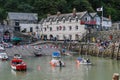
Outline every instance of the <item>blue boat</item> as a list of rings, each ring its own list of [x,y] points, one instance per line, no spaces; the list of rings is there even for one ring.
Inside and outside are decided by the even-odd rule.
[[[52,57],[61,57],[60,53],[58,52],[53,52],[52,55]]]

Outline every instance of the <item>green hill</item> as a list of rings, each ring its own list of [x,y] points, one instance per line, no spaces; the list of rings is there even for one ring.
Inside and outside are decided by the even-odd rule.
[[[38,13],[39,15],[39,20],[44,17],[47,17],[45,16],[49,13],[52,14],[56,14],[57,11],[60,11],[62,13],[68,13],[73,11],[71,10],[75,7],[78,12],[83,11],[95,12],[96,10],[96,8],[103,6],[104,10],[103,10],[105,18],[106,16],[107,18],[110,14],[113,21],[120,21],[120,0],[0,0],[0,21],[1,21],[6,18],[7,14],[7,12],[27,12]],[[98,12],[99,15],[102,13]]]

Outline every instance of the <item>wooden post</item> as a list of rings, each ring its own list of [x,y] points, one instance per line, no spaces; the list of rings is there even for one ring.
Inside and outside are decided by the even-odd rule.
[[[118,73],[114,73],[112,79],[113,80],[119,80],[119,74]]]
[[[119,57],[119,56],[120,44],[119,44],[117,53],[116,58],[118,61]]]
[[[115,48],[115,43],[113,43],[112,47],[111,51],[112,49],[111,53],[111,57],[113,60],[114,56],[114,52]]]

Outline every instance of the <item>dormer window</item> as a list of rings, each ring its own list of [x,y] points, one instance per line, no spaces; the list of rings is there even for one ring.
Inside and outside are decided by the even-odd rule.
[[[72,19],[70,18],[72,17],[69,17],[69,21],[70,23]]]
[[[63,23],[65,23],[65,18],[63,18]]]
[[[76,21],[77,23],[78,21],[78,16],[75,17]]]
[[[51,26],[52,25],[52,21],[50,21]]]
[[[52,24],[52,19],[49,20],[50,24]]]
[[[58,24],[59,22],[58,18],[57,20],[56,20]]]

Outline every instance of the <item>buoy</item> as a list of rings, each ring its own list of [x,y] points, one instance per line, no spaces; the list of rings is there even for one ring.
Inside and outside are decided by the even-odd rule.
[[[37,69],[40,70],[40,66],[38,65]]]

